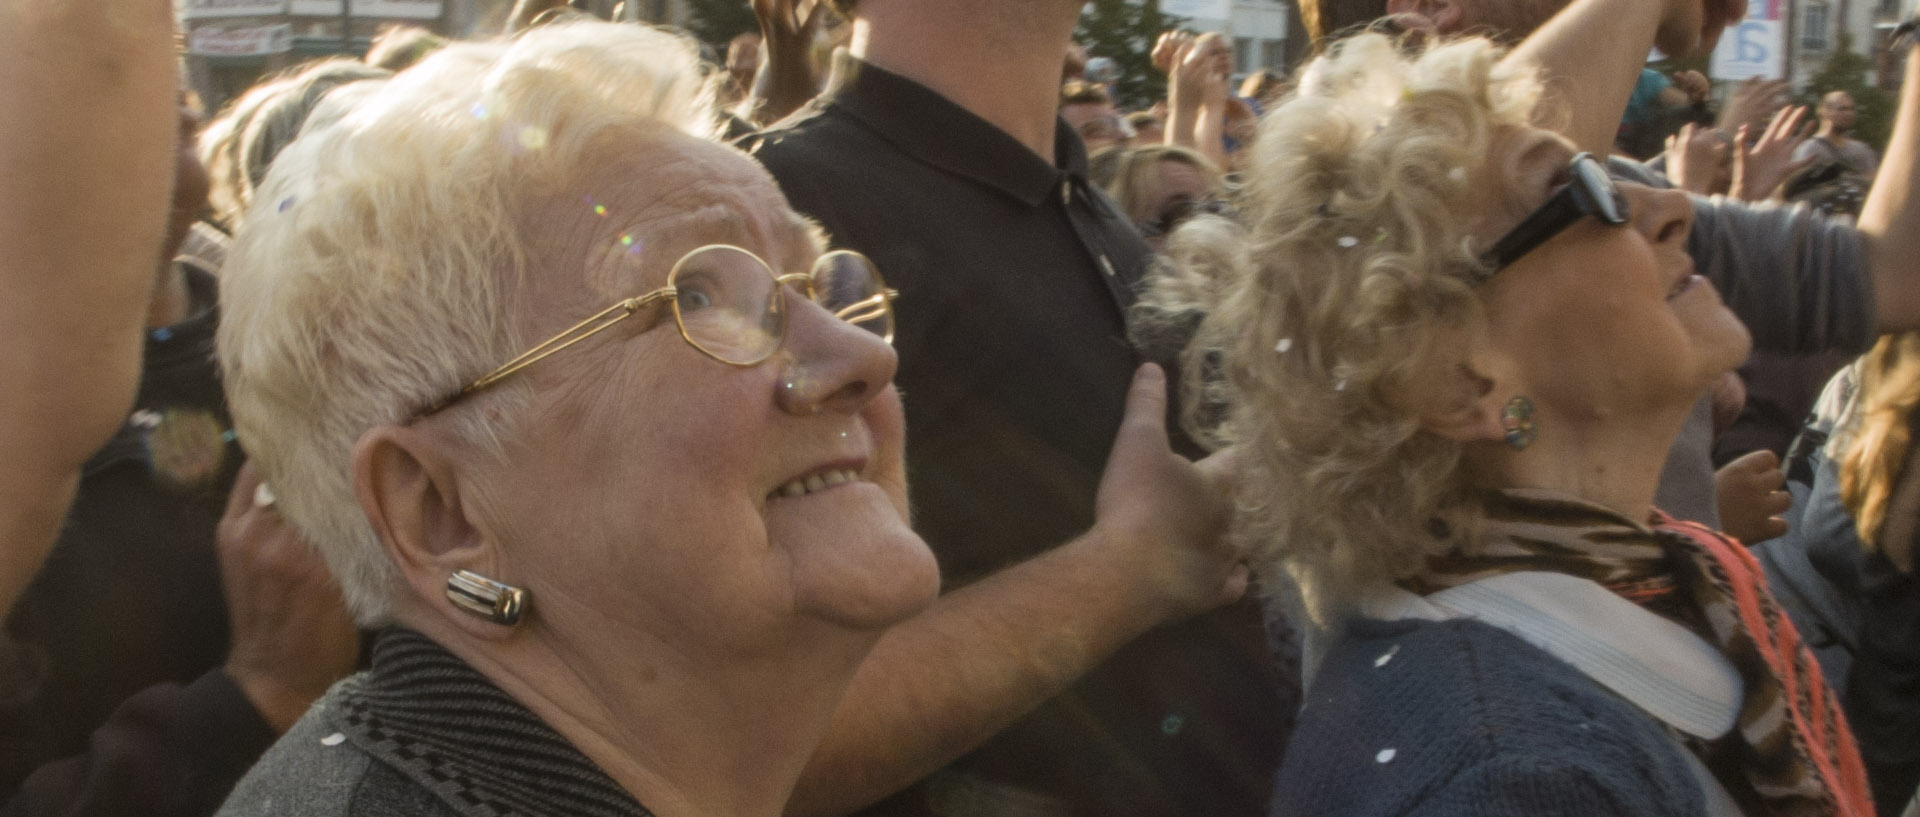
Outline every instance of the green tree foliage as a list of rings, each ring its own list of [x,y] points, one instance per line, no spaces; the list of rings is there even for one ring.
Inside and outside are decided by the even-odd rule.
[[[1164,97],[1166,77],[1151,65],[1151,50],[1161,32],[1180,26],[1184,19],[1160,12],[1159,0],[1093,0],[1083,12],[1076,33],[1076,40],[1087,48],[1089,55],[1113,59],[1121,69],[1117,84],[1118,105],[1128,108],[1143,108]]]
[[[693,34],[701,40],[714,46],[723,54],[727,45],[733,37],[745,32],[759,32],[758,23],[748,0],[689,0],[690,21],[689,28]]]
[[[1854,51],[1851,33],[1839,32],[1829,59],[1807,82],[1805,104],[1814,107],[1825,93],[1837,90],[1845,91],[1853,97],[1857,105],[1856,124],[1852,136],[1883,152],[1891,130],[1896,99],[1883,89],[1867,85],[1867,75],[1874,67],[1870,59]]]

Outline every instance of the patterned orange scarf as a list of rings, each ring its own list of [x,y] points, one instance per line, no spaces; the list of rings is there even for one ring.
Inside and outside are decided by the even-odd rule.
[[[1487,497],[1488,516],[1478,550],[1471,554],[1457,552],[1432,560],[1426,573],[1402,584],[1421,595],[1501,573],[1544,570],[1587,578],[1656,613],[1683,624],[1720,649],[1743,678],[1744,696],[1734,731],[1720,741],[1738,762],[1740,779],[1722,781],[1732,791],[1742,789],[1777,817],[1873,817],[1874,811],[1861,757],[1836,699],[1799,635],[1771,596],[1759,565],[1739,542],[1697,524],[1678,521],[1656,510],[1649,524],[1637,524],[1610,509],[1574,498],[1534,491],[1503,491]],[[1688,742],[1706,760],[1707,746]]]

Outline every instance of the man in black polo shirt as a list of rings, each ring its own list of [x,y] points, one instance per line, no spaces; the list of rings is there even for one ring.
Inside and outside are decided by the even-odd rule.
[[[845,812],[934,773],[867,814],[1262,815],[1298,694],[1269,654],[1256,604],[1153,566],[1157,558],[1232,559],[1233,553],[1182,543],[1076,541],[1096,519],[1096,495],[1138,356],[1127,340],[1125,316],[1150,250],[1118,210],[1085,179],[1085,149],[1055,114],[1061,65],[1081,0],[862,0],[853,12],[855,64],[842,87],[756,140],[756,151],[798,210],[821,221],[837,244],[867,253],[897,289],[899,378],[907,409],[909,466],[917,528],[937,552],[949,591],[931,612],[889,634],[857,678],[832,733],[794,800],[794,812]]]

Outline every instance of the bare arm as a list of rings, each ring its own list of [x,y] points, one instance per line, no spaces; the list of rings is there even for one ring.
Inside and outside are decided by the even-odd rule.
[[[1229,76],[1231,68],[1231,51],[1218,33],[1208,33],[1176,45],[1169,67],[1169,121],[1165,131],[1167,144],[1190,148],[1200,153],[1221,168],[1227,168],[1224,140]]]
[[[1509,54],[1508,60],[1536,65],[1547,84],[1550,103],[1541,107],[1544,127],[1553,127],[1571,140],[1581,149],[1602,157],[1610,151],[1640,68],[1645,64],[1650,46],[1656,45],[1669,55],[1682,56],[1711,45],[1723,26],[1744,12],[1745,4],[1736,0],[1669,0],[1660,4],[1637,0],[1578,0],[1531,34]]]
[[[1857,226],[1867,246],[1867,255],[1876,293],[1876,326],[1882,334],[1920,329],[1920,270],[1913,262],[1920,252],[1920,203],[1913,194],[1920,167],[1920,81],[1920,59],[1910,52],[1895,125],[1884,160],[1862,209]]]
[[[137,381],[143,315],[148,307],[174,170],[177,80],[171,4],[165,0],[103,0],[83,4],[56,0],[0,0],[0,326],[7,326],[10,342],[0,347],[0,488],[0,601],[9,606],[45,557],[77,484],[78,469],[124,418]]]
[[[1193,615],[1239,598],[1246,588],[1246,569],[1222,538],[1227,507],[1202,466],[1190,464],[1166,448],[1164,376],[1154,367],[1144,367],[1129,395],[1128,410],[1097,500],[1095,529],[1086,536],[940,598],[930,610],[888,632],[858,671],[828,732],[789,804],[789,814],[838,814],[861,807],[909,785],[974,747],[1070,683],[1128,641],[1163,622]]]

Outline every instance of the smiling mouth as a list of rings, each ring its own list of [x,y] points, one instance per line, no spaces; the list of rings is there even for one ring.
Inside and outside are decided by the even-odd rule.
[[[821,491],[844,484],[861,481],[857,470],[845,468],[834,468],[814,473],[787,483],[769,494],[769,499],[792,498],[803,496]]]

